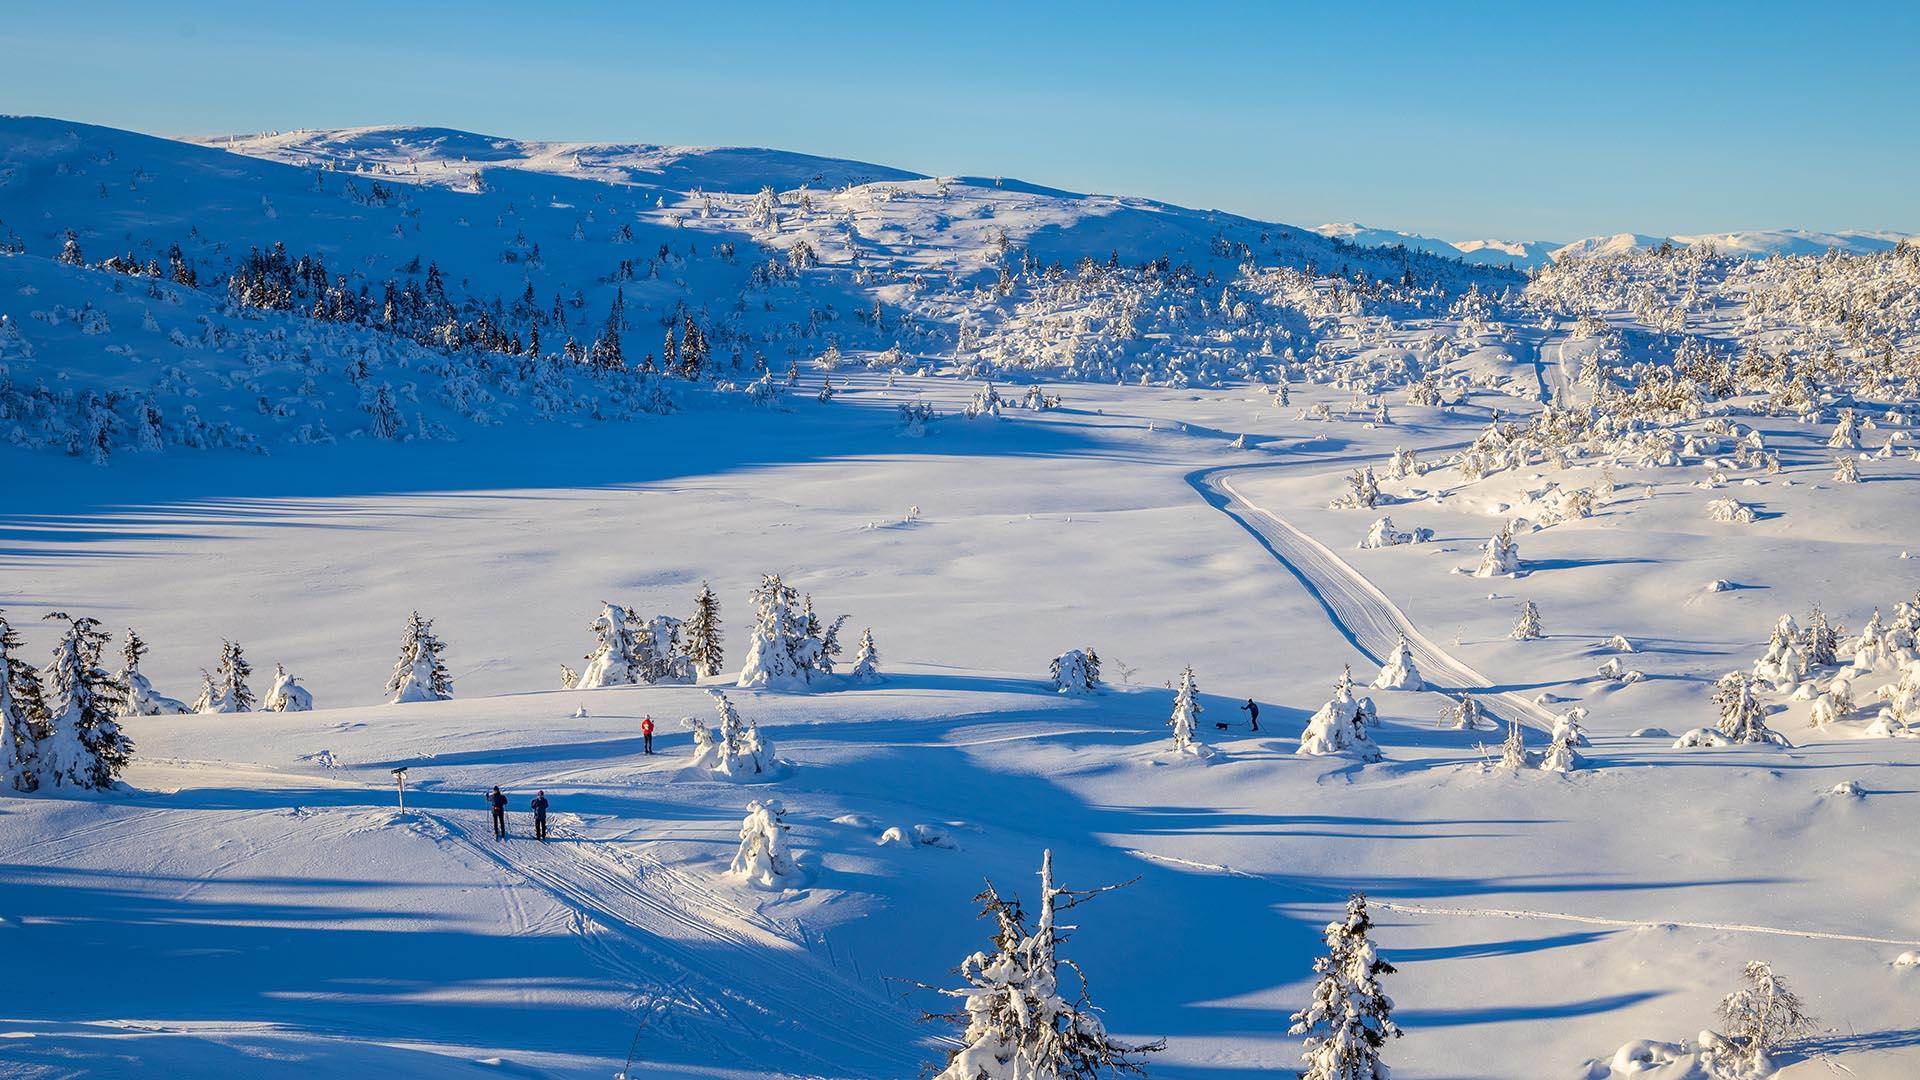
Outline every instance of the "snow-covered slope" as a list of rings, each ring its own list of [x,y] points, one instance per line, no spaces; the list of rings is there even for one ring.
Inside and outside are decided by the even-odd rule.
[[[0,1076],[910,1077],[944,1060],[961,1028],[915,1022],[994,929],[976,918],[983,878],[1033,907],[1042,851],[1069,887],[1139,880],[1073,911],[1067,945],[1110,1032],[1131,1043],[1167,1038],[1151,1076],[1211,1080],[1292,1072],[1325,924],[1364,891],[1403,1037],[1383,1049],[1402,1080],[1910,1078],[1920,1066],[1910,1015],[1920,938],[1908,777],[1920,763],[1919,565],[1910,557],[1920,470],[1920,255],[1909,249],[1835,257],[1619,244],[1618,258],[1561,260],[1528,274],[1138,198],[1063,192],[1002,178],[930,177],[782,152],[545,144],[405,127],[174,142],[56,120],[0,119],[0,602],[35,666],[53,656],[59,610],[105,621],[109,668],[134,627],[155,689],[187,700],[235,642],[263,693],[280,664],[315,696],[316,711],[129,716],[134,758],[113,789],[0,790],[0,944],[27,979],[0,1028]],[[704,582],[720,599],[725,659],[703,682],[577,688],[602,605],[685,618]],[[1756,1071],[1693,1043],[1749,960],[1771,960],[1821,1020]],[[806,594],[812,643],[844,612],[838,670],[797,688],[740,688],[764,573]],[[1309,719],[1368,681],[1403,637],[1425,687],[1372,690],[1366,754],[1312,755]],[[777,759],[737,778],[695,767],[692,730],[723,687]],[[452,700],[386,704],[403,628],[417,610],[445,642]],[[731,870],[750,803],[781,802],[792,872],[758,884]],[[1711,746],[1725,701],[1745,700],[1785,743]],[[1097,651],[1106,686],[1090,696],[1056,693],[1049,662],[1072,648]],[[1173,684],[1192,666],[1204,755],[1172,747]],[[509,840],[493,840],[481,796],[496,783],[509,795]],[[852,642],[871,627],[881,679],[851,677]],[[552,839],[528,838],[534,792],[553,801]],[[1765,669],[1741,699],[1718,684]]]

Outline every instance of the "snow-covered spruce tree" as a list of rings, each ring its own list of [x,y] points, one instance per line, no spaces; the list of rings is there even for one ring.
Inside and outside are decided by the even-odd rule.
[[[649,683],[688,684],[697,681],[694,665],[682,641],[683,620],[667,615],[657,615],[642,624],[636,636],[643,644],[645,657],[644,680]]]
[[[807,617],[801,612],[795,591],[784,584],[778,575],[766,575],[752,594],[755,610],[755,624],[747,646],[747,655],[737,682],[737,686],[784,689],[805,687],[810,682],[816,644],[807,637]]]
[[[694,753],[688,767],[715,772],[731,778],[741,778],[763,775],[774,770],[773,747],[761,738],[754,721],[743,721],[732,702],[721,690],[708,690],[720,719],[718,726],[710,730],[691,717],[686,720],[695,742]]]
[[[140,662],[148,651],[146,643],[130,627],[122,651],[123,665],[115,680],[122,693],[122,716],[181,715],[189,711],[184,703],[154,691],[150,682],[140,670]]]
[[[1835,471],[1833,475],[1833,480],[1838,483],[1851,484],[1860,483],[1860,477],[1857,461],[1850,455],[1844,455],[1835,459]]]
[[[1781,691],[1791,690],[1806,676],[1809,665],[1798,626],[1790,615],[1783,614],[1774,626],[1766,652],[1753,666],[1753,678],[1765,681]]]
[[[581,690],[633,684],[639,681],[642,666],[641,647],[636,638],[628,612],[620,605],[603,602],[603,610],[590,626],[598,641],[595,651],[587,656],[587,665],[576,684]]]
[[[1572,772],[1579,767],[1579,758],[1573,749],[1576,729],[1565,726],[1557,726],[1553,736],[1539,766],[1542,770],[1564,773]]]
[[[198,713],[234,713],[251,711],[257,700],[247,683],[251,675],[251,667],[244,657],[241,647],[237,642],[223,640],[220,662],[215,673],[209,675],[203,671],[203,689],[192,710]]]
[[[1059,914],[1120,885],[1079,892],[1054,885],[1050,849],[1042,855],[1039,920],[1030,928],[1019,899],[1001,896],[990,881],[976,899],[982,904],[981,917],[996,921],[992,953],[977,952],[963,961],[957,971],[965,986],[959,989],[929,988],[963,1003],[959,1011],[926,1017],[962,1025],[961,1048],[953,1052],[934,1080],[1094,1080],[1113,1074],[1144,1074],[1144,1056],[1164,1049],[1164,1040],[1142,1045],[1127,1045],[1111,1038],[1089,998],[1084,971],[1058,954],[1072,927],[1059,924]],[[1060,984],[1062,967],[1071,971],[1078,986],[1071,999]]]
[[[1772,1073],[1771,1053],[1783,1046],[1815,1030],[1816,1022],[1801,1000],[1767,962],[1751,961],[1744,968],[1742,987],[1724,998],[1718,1010],[1726,1029],[1726,1035],[1746,1058],[1748,1066],[1757,1072]]]
[[[1410,646],[1405,634],[1401,633],[1394,648],[1375,679],[1371,684],[1372,688],[1409,691],[1419,691],[1424,689],[1424,681],[1411,654]]]
[[[1733,672],[1723,677],[1718,684],[1712,700],[1721,713],[1717,730],[1731,741],[1738,743],[1757,743],[1791,746],[1787,739],[1766,724],[1764,707],[1754,698],[1751,681],[1743,673]]]
[[[41,744],[49,732],[49,718],[39,674],[30,663],[19,656],[21,641],[17,632],[0,612],[0,776],[9,790],[23,793],[37,790],[40,779]]]
[[[313,700],[309,691],[298,685],[296,677],[286,672],[283,666],[276,663],[275,680],[262,703],[263,710],[278,712],[303,712],[313,710]]]
[[[65,624],[46,675],[48,695],[48,733],[38,746],[38,768],[41,787],[77,787],[90,790],[110,788],[132,755],[133,745],[120,729],[116,718],[121,705],[118,686],[99,663],[107,638],[96,620],[54,612],[45,617]]]
[[[1539,639],[1545,635],[1538,608],[1532,600],[1523,601],[1520,617],[1509,634],[1512,639],[1522,641]]]
[[[1453,730],[1471,731],[1480,727],[1483,715],[1478,703],[1469,692],[1463,690],[1459,694],[1454,704],[1442,710],[1443,719]]]
[[[400,651],[386,688],[391,704],[452,699],[453,687],[442,660],[443,644],[432,631],[432,620],[423,618],[417,610],[409,615]]]
[[[1380,986],[1380,978],[1397,970],[1379,956],[1367,933],[1372,929],[1364,894],[1355,893],[1348,903],[1345,920],[1329,923],[1323,936],[1329,952],[1313,964],[1317,980],[1308,1006],[1293,1015],[1289,1034],[1305,1037],[1303,1080],[1389,1080],[1390,1073],[1380,1054],[1387,1040],[1403,1034],[1391,1018],[1393,1003]]]
[[[1372,702],[1367,699],[1356,699],[1353,693],[1353,682],[1348,668],[1336,684],[1333,697],[1310,718],[1295,754],[1309,756],[1350,755],[1363,762],[1381,761],[1382,751],[1367,732],[1373,716]]]
[[[1349,475],[1347,479],[1348,490],[1329,504],[1330,509],[1371,509],[1378,505],[1382,498],[1372,466],[1366,466]]]
[[[854,681],[862,683],[874,683],[882,680],[878,667],[879,657],[870,626],[863,629],[850,675]]]
[[[1503,745],[1500,765],[1504,767],[1517,770],[1527,768],[1531,763],[1525,746],[1521,727],[1517,720],[1510,718],[1507,725],[1507,730]]]
[[[724,661],[719,603],[709,585],[703,581],[693,615],[683,625],[685,652],[698,675],[709,677],[719,674]]]
[[[1198,719],[1203,707],[1197,699],[1197,683],[1192,669],[1189,664],[1182,671],[1169,724],[1172,730],[1175,751],[1202,757],[1210,756],[1211,750],[1198,740]]]
[[[1821,607],[1816,604],[1810,613],[1808,626],[1804,633],[1803,644],[1807,662],[1810,666],[1824,667],[1837,665],[1839,644],[1843,629],[1830,623]]]
[[[1513,539],[1510,524],[1488,540],[1483,550],[1483,557],[1473,576],[1483,578],[1514,575],[1518,573],[1519,567],[1517,544]]]
[[[748,802],[747,813],[739,829],[740,842],[729,871],[732,876],[759,887],[770,889],[781,887],[783,878],[792,879],[798,875],[798,867],[786,849],[785,834],[790,828],[784,821],[784,806],[777,800],[756,800]]]
[[[1070,649],[1053,659],[1050,664],[1050,677],[1057,692],[1070,695],[1094,693],[1098,688],[1099,682],[1097,669],[1088,650]]]

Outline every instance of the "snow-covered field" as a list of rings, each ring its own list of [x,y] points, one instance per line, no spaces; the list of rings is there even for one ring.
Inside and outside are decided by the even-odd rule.
[[[316,699],[313,711],[126,716],[133,757],[111,790],[0,791],[0,943],[18,973],[0,1021],[0,1076],[913,1077],[960,1046],[939,988],[994,935],[975,898],[985,880],[1036,910],[1042,851],[1069,887],[1135,882],[1073,911],[1065,947],[1117,1040],[1166,1043],[1150,1075],[1218,1079],[1292,1073],[1325,925],[1364,891],[1402,1036],[1382,1051],[1402,1079],[1920,1075],[1916,797],[1920,687],[1900,635],[1915,595],[1920,256],[1603,252],[1522,274],[1151,202],[760,151],[519,143],[427,128],[305,132],[176,143],[52,120],[0,119],[1,604],[36,666],[54,654],[57,610],[103,622],[108,672],[136,627],[153,689],[187,702],[235,641],[264,697],[278,663]],[[603,604],[688,619],[704,582],[719,596],[725,660],[700,682],[563,689],[562,665],[585,670]],[[803,688],[739,687],[763,574],[778,574],[844,630],[839,670]],[[1700,1051],[1748,961],[1770,960],[1819,1020],[1760,1069]],[[1829,665],[1800,643],[1753,692],[1778,743],[1677,748],[1683,733],[1720,724],[1715,681],[1754,668],[1783,612],[1811,630],[1815,605],[1844,627]],[[718,688],[773,749],[766,773],[729,778],[698,766],[686,716],[714,724]],[[1377,709],[1377,754],[1297,752],[1346,665]],[[409,611],[442,638],[453,699],[385,704]],[[756,883],[732,872],[750,800],[782,804],[790,871]],[[1049,661],[1090,646],[1102,660],[1097,694],[1056,693]],[[1206,754],[1177,752],[1167,723],[1190,665]],[[1404,634],[1425,689],[1366,689]],[[853,642],[871,627],[881,678],[852,677]],[[510,839],[492,839],[484,793],[507,793]],[[1425,542],[1360,547],[1379,517]],[[1443,720],[1465,690],[1486,715],[1476,731]],[[276,241],[290,264],[229,288]],[[552,838],[531,839],[533,792],[552,801]],[[1504,529],[1518,564],[1474,574]],[[1530,759],[1501,763],[1510,719]],[[1510,634],[1531,601],[1542,635]],[[1587,744],[1562,745],[1576,707]],[[1857,641],[1876,609],[1891,632]]]

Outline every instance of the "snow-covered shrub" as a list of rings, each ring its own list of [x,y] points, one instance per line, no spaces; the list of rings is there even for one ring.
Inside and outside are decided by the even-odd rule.
[[[740,842],[728,871],[733,877],[761,888],[772,889],[783,888],[800,878],[800,869],[785,846],[785,834],[790,828],[784,821],[784,807],[778,800],[750,801],[739,831]]]
[[[1370,687],[1377,689],[1411,691],[1419,691],[1425,688],[1424,681],[1411,654],[1411,648],[1405,634],[1401,632],[1394,648],[1380,670]]]
[[[1733,741],[1714,728],[1695,728],[1683,733],[1674,743],[1674,749],[1709,748],[1732,745]]]
[[[1720,1017],[1726,1028],[1725,1036],[1744,1057],[1746,1066],[1758,1073],[1772,1072],[1771,1054],[1783,1046],[1815,1030],[1815,1021],[1801,1000],[1765,961],[1748,962],[1743,972],[1743,986],[1724,998],[1719,1008]]]
[[[1709,503],[1707,508],[1710,520],[1722,523],[1752,524],[1756,519],[1756,513],[1753,508],[1730,497],[1723,497]]]
[[[1366,535],[1357,545],[1361,549],[1374,549],[1412,543],[1423,543],[1432,539],[1432,530],[1419,527],[1405,533],[1396,529],[1390,516],[1383,516],[1371,524]]]
[[[274,682],[262,703],[262,708],[267,711],[282,712],[304,712],[313,710],[313,699],[309,691],[297,684],[297,679],[285,671],[283,666],[277,663]]]
[[[1085,649],[1070,649],[1053,659],[1050,664],[1050,675],[1052,683],[1057,692],[1063,694],[1086,694],[1096,692],[1100,684],[1099,660],[1096,652],[1090,646]]]

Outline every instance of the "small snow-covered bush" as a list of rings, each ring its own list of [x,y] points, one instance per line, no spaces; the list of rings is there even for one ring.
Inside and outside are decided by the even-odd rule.
[[[1375,549],[1406,544],[1424,543],[1432,539],[1431,529],[1419,528],[1404,532],[1396,529],[1390,516],[1384,516],[1372,522],[1367,533],[1357,545],[1362,550]]]
[[[1071,649],[1056,657],[1050,664],[1050,674],[1053,686],[1061,694],[1086,694],[1096,692],[1100,684],[1099,661],[1096,651],[1089,647],[1084,650]]]
[[[1708,513],[1711,521],[1724,523],[1752,524],[1756,519],[1756,514],[1753,508],[1730,497],[1724,497],[1708,503]]]
[[[786,848],[785,834],[790,828],[784,821],[784,807],[778,800],[750,801],[739,831],[740,842],[728,872],[736,878],[761,888],[774,889],[789,885],[800,876],[799,868]]]

